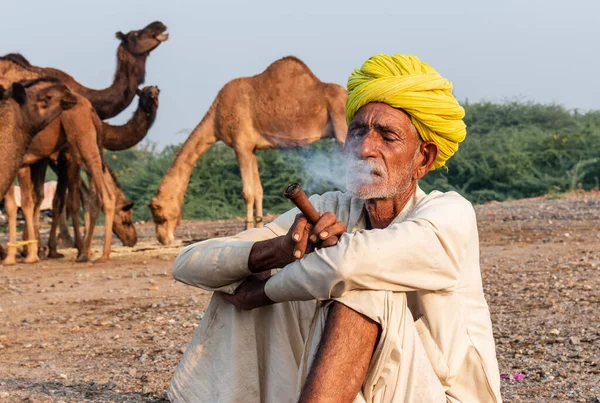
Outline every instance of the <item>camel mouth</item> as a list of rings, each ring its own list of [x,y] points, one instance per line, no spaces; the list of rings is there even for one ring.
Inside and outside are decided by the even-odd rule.
[[[156,35],[154,38],[160,42],[163,42],[168,40],[169,38],[169,33],[163,33]]]

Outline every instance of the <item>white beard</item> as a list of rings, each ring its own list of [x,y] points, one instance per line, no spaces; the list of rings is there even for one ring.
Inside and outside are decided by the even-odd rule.
[[[346,157],[346,188],[349,193],[356,197],[367,200],[372,199],[389,199],[403,192],[410,186],[411,182],[410,172],[406,172],[406,177],[395,175],[396,183],[389,183],[390,177],[388,170],[383,164],[378,164],[372,160],[367,160],[357,159],[353,157]]]

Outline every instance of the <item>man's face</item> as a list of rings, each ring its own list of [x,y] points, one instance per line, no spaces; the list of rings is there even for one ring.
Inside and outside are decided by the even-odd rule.
[[[346,178],[347,190],[356,196],[365,199],[388,199],[404,191],[410,186],[413,176],[415,160],[420,150],[421,140],[407,113],[382,103],[371,103],[364,106],[358,111],[349,125],[348,134],[344,148],[346,159]]]

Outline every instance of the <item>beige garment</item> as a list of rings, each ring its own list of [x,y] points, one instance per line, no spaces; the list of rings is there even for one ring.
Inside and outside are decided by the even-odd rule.
[[[419,189],[413,200],[388,228],[381,230],[365,230],[362,216],[364,201],[338,192],[311,197],[311,201],[320,212],[331,211],[346,224],[350,232],[341,236],[338,246],[317,251],[287,266],[268,281],[266,292],[276,302],[338,299],[343,303],[381,324],[384,331],[357,401],[381,402],[438,400],[422,394],[421,380],[435,391],[441,385],[448,401],[475,402],[500,402],[500,383],[489,311],[483,293],[479,268],[478,238],[474,211],[470,203],[454,192],[425,194]],[[233,292],[241,280],[248,275],[247,261],[252,242],[287,233],[297,212],[295,208],[261,229],[247,231],[236,237],[206,241],[186,248],[178,256],[173,271],[174,277],[180,281],[209,290]],[[206,355],[206,348],[211,341],[207,331],[212,325],[209,321],[199,327],[172,380],[170,395],[176,401],[195,401],[192,390],[203,390],[204,401],[225,401],[214,395],[241,384],[248,390],[253,381],[248,373],[230,382],[207,386],[198,378],[209,376],[195,368],[208,369],[217,355]],[[288,365],[285,382],[289,382],[290,373],[300,365],[299,384],[303,382],[320,336],[324,324],[326,303],[321,303],[309,332],[303,329],[304,317],[287,319],[306,342],[302,364],[296,355]],[[263,392],[270,380],[263,377],[257,393],[245,401],[277,402],[280,396]],[[245,328],[235,327],[236,333],[220,344],[236,345],[254,330],[250,323]],[[257,348],[249,353],[235,358],[237,363],[245,363],[248,358],[258,366],[266,357],[256,356]],[[210,307],[219,313],[227,308],[222,303],[216,310],[215,296]],[[310,307],[298,303],[302,315],[309,315]],[[424,368],[430,368],[438,379],[432,381]],[[425,361],[419,353],[421,345],[429,359]],[[218,355],[218,360],[233,359],[225,353]],[[408,312],[417,320],[414,324],[407,322]],[[263,364],[260,373],[273,372]],[[229,311],[238,321],[239,310]],[[204,355],[189,352],[204,348]],[[401,369],[417,367],[423,369],[418,371]],[[422,377],[413,376],[415,372],[423,373]],[[263,308],[254,312],[257,317]],[[278,350],[285,343],[277,343]],[[269,352],[279,355],[277,349]],[[290,349],[297,351],[297,344]]]

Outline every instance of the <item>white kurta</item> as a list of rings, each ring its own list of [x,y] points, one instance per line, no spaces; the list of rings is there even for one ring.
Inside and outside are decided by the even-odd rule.
[[[419,189],[413,199],[391,225],[381,230],[364,230],[364,201],[339,192],[311,196],[311,201],[320,212],[331,211],[346,224],[349,232],[341,236],[338,245],[316,251],[285,267],[267,282],[266,293],[272,300],[282,303],[249,312],[241,312],[230,305],[216,292],[208,310],[173,377],[169,394],[174,401],[218,401],[223,402],[246,401],[281,402],[294,401],[307,373],[323,329],[329,299],[336,299],[381,324],[382,334],[357,401],[380,402],[445,400],[465,402],[500,402],[500,382],[489,311],[483,293],[479,264],[479,248],[475,215],[471,204],[455,192],[425,194]],[[208,240],[185,248],[176,259],[173,271],[176,280],[209,290],[231,293],[248,274],[248,258],[253,242],[286,234],[298,212],[295,208],[262,228],[246,231],[235,237]],[[314,300],[319,301],[316,311]]]

